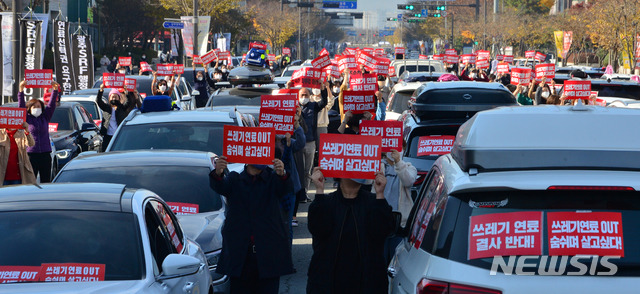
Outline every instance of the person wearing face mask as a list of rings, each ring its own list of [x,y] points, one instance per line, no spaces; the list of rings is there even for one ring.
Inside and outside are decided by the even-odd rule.
[[[22,128],[8,129],[0,129],[0,180],[0,186],[27,184],[35,184],[36,180],[27,151],[27,148],[35,145],[35,142],[31,134],[28,132],[29,124],[24,121]]]
[[[281,202],[285,196],[293,191],[291,175],[286,170],[283,162],[279,159],[273,159],[273,169],[263,165],[247,164],[241,173],[233,171],[225,174],[228,162],[226,156],[220,156],[215,163],[215,169],[209,174],[211,188],[219,194],[225,196],[228,204],[225,213],[226,217],[225,224],[222,229],[222,247],[216,272],[230,277],[230,293],[252,293],[275,294],[279,293],[279,283],[280,277],[294,272],[288,236],[281,208]]]
[[[151,85],[153,95],[163,95],[171,97],[176,82],[180,80],[180,75],[177,76],[177,79],[174,75],[173,77],[172,75],[170,83],[169,85],[166,79],[166,78],[158,81],[157,78],[156,72],[153,72],[153,79]]]
[[[378,86],[379,91],[376,91],[376,95],[378,102],[376,112],[376,119],[382,121],[386,120],[386,108],[388,100],[389,95],[391,91],[391,87],[385,85],[389,82],[387,82],[387,78],[385,76],[379,75],[377,80]]]
[[[329,122],[328,111],[334,106],[335,98],[331,92],[328,91],[327,104],[318,114],[318,128],[317,133],[320,134],[328,133],[328,128]],[[312,89],[312,101],[316,102],[320,102],[321,98],[321,93],[320,89]],[[316,149],[318,149],[319,140],[316,140]],[[329,89],[330,87],[327,82],[326,88]]]
[[[129,112],[129,102],[124,99],[120,91],[116,89],[111,90],[108,95],[108,103],[103,100],[104,87],[104,83],[100,85],[100,89],[96,98],[96,102],[101,110],[103,111],[103,121],[100,132],[103,137],[102,150],[104,152],[118,127],[121,122],[125,119]]]
[[[204,71],[196,71],[195,63],[193,66],[194,82],[194,90],[197,90],[200,94],[195,97],[196,101],[196,108],[200,108],[205,106],[208,100],[209,94],[209,88],[216,90],[216,82],[212,80],[209,76],[208,70],[207,66],[204,66]]]
[[[535,99],[534,101],[535,105],[539,105],[548,104],[547,99],[552,95],[556,94],[555,91],[555,81],[551,79],[551,86],[549,86],[546,82],[546,77],[543,77],[536,91],[535,92]]]
[[[35,177],[40,176],[40,183],[47,183],[51,181],[51,145],[48,126],[59,101],[59,84],[54,81],[51,83],[52,89],[52,94],[45,93],[43,100],[48,100],[46,107],[43,101],[39,99],[32,99],[25,103],[24,89],[26,85],[26,81],[22,81],[19,85],[18,102],[20,108],[26,108],[27,112],[26,121],[29,125],[29,133],[32,134],[35,145],[26,148]]]
[[[109,58],[105,55],[103,55],[103,56],[100,60],[100,66],[101,64],[100,71],[102,73],[109,73],[108,68],[110,64],[110,62]]]
[[[221,76],[221,81],[228,81],[229,72],[228,71],[227,66],[223,64],[220,68]]]

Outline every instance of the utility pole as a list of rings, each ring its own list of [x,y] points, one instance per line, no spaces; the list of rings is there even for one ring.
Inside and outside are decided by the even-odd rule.
[[[12,95],[14,101],[17,97],[20,74],[20,33],[18,17],[18,10],[21,5],[21,0],[12,0],[13,31],[13,35],[11,41],[13,46],[12,63],[13,78],[12,91]]]
[[[487,0],[484,0],[484,19],[483,36],[483,49],[485,50],[487,49],[486,42],[486,35],[487,17]]]
[[[479,0],[476,0],[475,9],[475,21],[477,22],[479,19]]]
[[[454,48],[454,13],[451,13],[451,44],[450,48]],[[448,12],[447,14],[449,14]]]
[[[298,42],[297,55],[297,59],[301,60],[301,20],[302,22],[301,18],[302,12],[301,14],[301,9],[302,8],[298,7],[299,16],[299,20],[298,37]]]
[[[193,26],[194,30],[193,35],[194,33],[193,42],[193,55],[199,55],[198,40],[198,22],[199,24],[198,17],[198,0],[193,0]]]

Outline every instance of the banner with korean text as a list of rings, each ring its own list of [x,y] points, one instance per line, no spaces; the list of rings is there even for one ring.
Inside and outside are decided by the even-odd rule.
[[[374,91],[344,91],[343,96],[343,111],[345,112],[350,111],[354,114],[360,114],[366,112],[375,113],[375,99],[376,99]]]
[[[261,164],[268,165],[273,163],[274,158],[275,138],[276,132],[274,128],[248,127],[225,125],[223,131],[223,152],[226,157],[228,162],[250,164]]]
[[[386,121],[364,120],[360,124],[360,135],[367,136],[378,136],[382,138],[381,149],[382,152],[389,152],[393,149],[400,152],[402,151],[402,141],[403,143],[402,135],[403,123],[400,121]]]
[[[318,163],[325,177],[340,178],[365,179],[375,179],[375,173],[380,169],[381,157],[381,144],[382,138],[378,136],[345,135],[341,134],[326,134],[320,134]]]

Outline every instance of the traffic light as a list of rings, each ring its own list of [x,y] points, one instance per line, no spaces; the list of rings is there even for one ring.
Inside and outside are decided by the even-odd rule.
[[[432,13],[434,14],[430,14],[428,15],[434,17],[438,18],[442,17],[442,14],[438,13]]]
[[[430,5],[428,8],[429,10],[444,11],[446,10],[446,6],[442,5],[443,6],[434,5]]]
[[[407,4],[398,4],[397,7],[398,10],[414,10],[415,7],[413,5]]]
[[[419,18],[422,17],[422,14],[418,13],[417,13],[412,16],[417,17]]]
[[[396,21],[399,19],[395,18],[387,18],[387,21]]]

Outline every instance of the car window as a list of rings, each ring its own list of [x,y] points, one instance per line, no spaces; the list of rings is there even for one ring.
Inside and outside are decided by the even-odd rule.
[[[388,110],[397,113],[401,113],[408,109],[408,102],[411,97],[411,92],[396,92],[393,97],[393,99],[390,106]]]
[[[542,255],[551,255],[549,250],[552,246],[556,248],[562,247],[575,252],[581,248],[589,247],[604,250],[614,250],[619,246],[624,252],[622,258],[608,259],[619,268],[615,276],[640,276],[640,251],[634,250],[640,243],[640,224],[637,220],[640,216],[640,192],[635,191],[597,190],[516,190],[502,191],[498,190],[468,193],[455,193],[449,197],[449,205],[457,208],[450,210],[454,215],[445,215],[445,222],[452,222],[451,231],[441,230],[437,243],[439,255],[454,261],[487,269],[491,268],[493,258],[481,258],[469,259],[469,246],[478,246],[478,242],[470,245],[471,217],[487,216],[499,221],[505,212],[520,215],[529,212],[540,213],[539,216],[542,220],[538,227],[542,239],[541,246]],[[593,236],[603,235],[602,221],[599,227],[590,226],[590,214],[599,214],[601,213],[611,214],[606,219],[619,218],[618,243],[607,237],[597,238],[598,242],[593,241]],[[565,241],[558,243],[558,239],[551,238],[550,228],[569,228],[563,231],[566,236]],[[576,222],[553,222],[549,225],[549,218],[559,214],[575,217]],[[575,242],[571,241],[578,231],[587,234]],[[566,224],[580,224],[580,229],[563,227]],[[576,272],[580,270],[568,264],[566,271]],[[608,271],[608,269],[596,264],[597,271]],[[502,246],[508,246],[504,237],[500,241]],[[582,225],[589,225],[588,231]],[[476,228],[475,234],[482,232]],[[526,262],[537,262],[530,259]],[[527,223],[527,231],[531,227]],[[565,253],[570,256],[575,254]]]
[[[76,270],[67,264],[87,264],[92,266],[83,266],[89,270],[100,269],[104,265],[104,272],[96,272],[97,276],[105,275],[103,280],[142,280],[144,269],[144,261],[141,237],[137,220],[133,214],[128,213],[101,211],[57,210],[40,210],[36,211],[0,212],[0,230],[5,241],[0,243],[0,250],[6,254],[0,254],[0,267],[7,271],[12,267],[24,266],[39,270],[43,264],[50,264],[44,269],[47,271],[70,274]]]
[[[56,108],[50,121],[50,123],[57,124],[57,131],[70,130],[74,130],[74,126],[73,119],[71,111],[71,108]]]
[[[430,253],[433,247],[434,243],[433,237],[425,238],[425,234],[427,230],[439,224],[432,222],[435,215],[436,207],[438,206],[438,202],[444,189],[442,176],[437,169],[433,169],[430,178],[426,183],[425,189],[423,189],[420,204],[415,212],[410,231],[409,238],[409,242],[416,248],[421,248]]]
[[[162,272],[162,264],[165,258],[170,254],[177,252],[172,244],[172,237],[162,219],[161,212],[164,210],[157,211],[158,203],[149,202],[145,207],[144,212],[145,225],[146,225],[152,255],[153,255],[157,271],[160,273]]]
[[[631,99],[640,100],[640,85],[624,85],[608,84],[604,84],[592,83],[591,90],[594,91],[598,91],[598,96],[603,97],[612,97],[627,98]]]
[[[405,153],[405,156],[412,158],[431,159],[435,159],[441,155],[430,155],[418,156],[420,137],[425,136],[456,136],[460,124],[451,124],[449,125],[419,126],[415,127],[411,132]]]
[[[219,155],[222,154],[222,144],[223,130],[225,123],[205,122],[181,122],[179,123],[166,123],[133,125],[127,124],[123,125],[113,140],[111,151],[154,149],[174,149],[212,152]]]
[[[216,211],[223,207],[220,196],[210,188],[209,167],[158,165],[141,165],[139,166],[113,167],[97,167],[93,169],[82,169],[72,170],[64,169],[56,179],[56,182],[95,182],[97,178],[102,182],[123,184],[133,188],[143,188],[154,192],[173,207],[193,207],[192,213]]]
[[[227,96],[222,95],[218,96],[212,96],[212,106],[228,106],[232,105],[245,106],[261,106],[261,100],[260,96],[253,98],[248,98],[236,96]]]
[[[434,67],[429,65],[400,65],[398,69],[397,74],[398,76],[402,74],[405,71],[409,71],[410,73],[421,72],[432,72],[436,71]]]
[[[101,119],[98,113],[98,109],[96,103],[93,101],[80,101],[77,103],[80,103],[84,108],[87,112],[90,117],[90,121],[97,120]]]
[[[190,95],[190,93],[185,83],[181,80],[179,80],[178,89],[179,87],[181,94],[182,92],[182,96],[186,96]]]
[[[79,106],[75,108],[77,113],[76,118],[77,120],[80,125],[83,123],[89,123],[89,122],[93,123],[90,118],[90,116],[87,112],[82,106]]]

